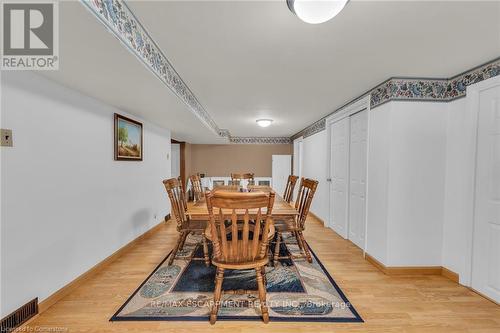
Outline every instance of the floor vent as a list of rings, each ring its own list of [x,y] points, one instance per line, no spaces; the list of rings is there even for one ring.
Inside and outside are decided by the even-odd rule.
[[[0,323],[0,332],[11,332],[21,325],[34,316],[38,313],[38,298],[36,298],[22,306],[9,315],[2,319]]]

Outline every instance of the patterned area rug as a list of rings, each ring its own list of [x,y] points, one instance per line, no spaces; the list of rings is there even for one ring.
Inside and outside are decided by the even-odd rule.
[[[178,256],[192,257],[196,259],[176,259],[171,266],[167,265],[167,256],[110,320],[115,321],[199,320],[208,321],[214,286],[215,266],[206,267],[203,260],[203,254],[200,236],[190,235],[185,244],[183,251],[178,252]],[[364,322],[361,318],[313,252],[313,264],[303,259],[284,259],[266,268],[267,289],[267,301],[271,321],[334,322]],[[260,307],[257,294],[250,293],[238,295],[232,294],[223,295],[218,320],[261,320]],[[241,289],[246,290],[257,290],[256,278],[254,270],[236,271],[226,270],[224,274],[223,290]],[[279,256],[285,256],[290,253],[298,253],[299,247],[290,239],[286,239],[287,244],[281,243]],[[270,247],[270,251],[274,251],[274,242]]]

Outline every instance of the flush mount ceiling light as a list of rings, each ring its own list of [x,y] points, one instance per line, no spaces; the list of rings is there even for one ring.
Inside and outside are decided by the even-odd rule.
[[[331,19],[337,15],[345,6],[349,0],[287,0],[287,4],[291,12],[295,14],[299,18],[306,23],[315,24],[323,23]]]
[[[260,119],[256,120],[257,124],[261,127],[266,127],[270,126],[273,121],[272,119]]]

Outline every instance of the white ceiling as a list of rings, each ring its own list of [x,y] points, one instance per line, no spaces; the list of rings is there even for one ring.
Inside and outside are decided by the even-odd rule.
[[[80,91],[88,95],[117,107],[129,113],[134,114],[162,127],[171,130],[173,138],[194,143],[226,143],[227,140],[216,135],[207,127],[201,123],[198,119],[182,102],[109,32],[105,28],[83,5],[76,1],[66,1],[60,3],[59,11],[60,25],[59,33],[60,45],[60,62],[58,71],[39,71],[40,74]]]
[[[348,101],[392,76],[447,78],[497,57],[500,53],[500,1],[412,2],[351,1],[339,15],[327,23],[316,25],[304,24],[290,12],[283,1],[128,1],[129,6],[161,48],[180,75],[221,128],[229,129],[233,136],[290,136]],[[79,3],[62,3],[60,10],[60,71],[43,74],[95,97],[171,129],[178,139],[201,143],[214,143],[223,141],[201,124],[183,104],[131,54]],[[265,129],[255,126],[255,120],[262,117],[275,119],[273,125]]]

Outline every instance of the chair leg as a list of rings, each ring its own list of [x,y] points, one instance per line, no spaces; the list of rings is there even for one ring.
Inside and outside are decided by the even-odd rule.
[[[267,288],[267,282],[266,271],[265,266],[262,266],[261,269],[261,273],[263,277],[263,279],[264,287]]]
[[[222,286],[224,273],[224,269],[222,268],[217,267],[215,282],[214,297],[214,302],[211,310],[210,317],[210,324],[215,324],[217,317],[218,310],[219,308],[222,291]]]
[[[185,234],[184,238],[183,238],[178,250],[182,250],[184,246],[185,242],[187,238],[188,235],[189,237],[190,232],[185,232]]]
[[[256,276],[258,288],[260,304],[261,304],[261,309],[263,321],[267,324],[269,321],[269,315],[266,300],[266,289],[263,280],[262,272],[261,268],[256,268]]]
[[[172,251],[170,258],[168,262],[168,265],[171,265],[173,262],[176,256],[178,251],[181,247],[181,245],[187,236],[187,232],[183,232],[179,234],[179,237],[177,242],[176,245]]]
[[[303,240],[300,235],[299,231],[294,232],[296,233],[296,238],[299,245],[299,246],[301,253],[302,253],[306,252],[304,250],[304,245]]]
[[[299,238],[299,235],[297,231],[294,231],[293,233],[295,237],[300,250],[302,251],[303,250],[302,243]]]
[[[277,238],[275,244],[274,254],[273,259],[273,266],[277,260],[278,260],[280,252],[281,238],[282,235],[281,232],[277,232]]]
[[[300,240],[301,238],[303,248],[308,262],[311,263],[312,263],[312,259],[311,254],[309,250],[309,248],[307,244],[303,235],[302,231],[298,231],[299,235]]]
[[[208,248],[207,240],[204,233],[202,235],[203,242],[203,246],[204,258],[205,264],[208,268],[210,265],[210,261],[209,257]]]

